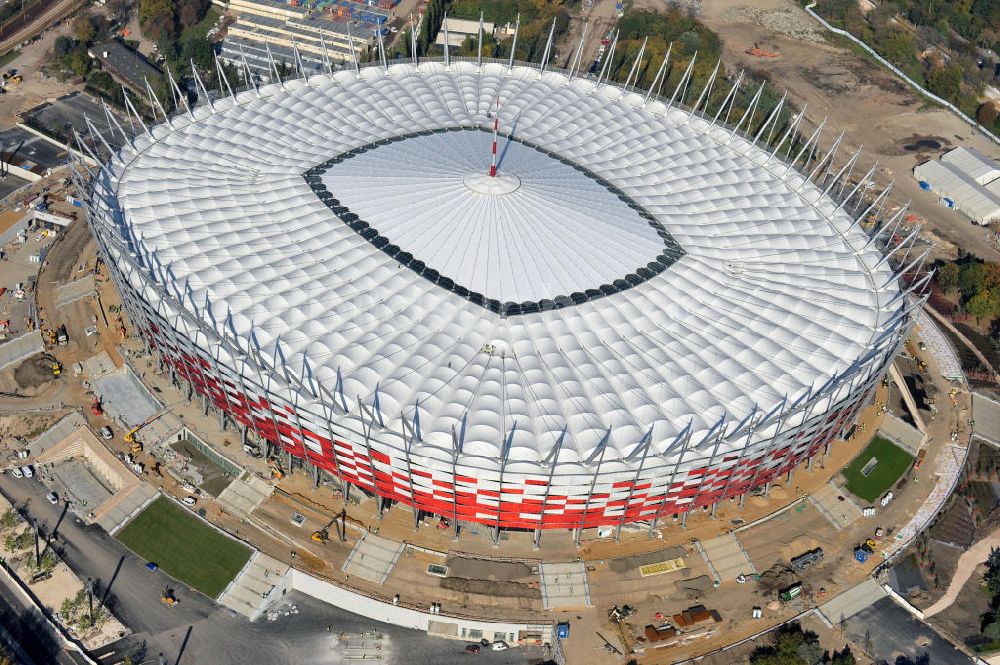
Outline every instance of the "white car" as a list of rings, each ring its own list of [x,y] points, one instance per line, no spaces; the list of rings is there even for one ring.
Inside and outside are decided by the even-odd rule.
[[[102,438],[109,440],[113,439],[113,431],[110,426],[103,426],[100,431]]]
[[[46,495],[47,502],[53,505],[57,505],[59,501],[56,493],[51,492]]]
[[[500,651],[507,650],[508,646],[506,642],[502,641],[493,641],[490,648],[494,651]]]
[[[20,470],[26,478],[32,478],[34,474],[32,469],[30,465],[23,465]]]
[[[193,497],[188,496],[181,499],[182,503],[188,506],[194,506],[197,500]]]
[[[11,474],[16,478],[22,478],[23,474],[20,468],[16,467],[14,467],[10,469]]]

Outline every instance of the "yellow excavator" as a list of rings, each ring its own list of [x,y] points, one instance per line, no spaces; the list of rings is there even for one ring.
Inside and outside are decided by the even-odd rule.
[[[268,461],[268,465],[270,469],[271,478],[280,480],[285,476],[285,472],[280,463],[280,460],[276,457],[271,457]]]
[[[59,361],[53,361],[51,365],[52,373],[53,371],[53,376],[60,376],[62,372],[63,366]]]
[[[334,517],[320,530],[313,532],[311,539],[316,542],[322,544],[326,544],[329,539],[329,528],[336,522],[338,518]]]

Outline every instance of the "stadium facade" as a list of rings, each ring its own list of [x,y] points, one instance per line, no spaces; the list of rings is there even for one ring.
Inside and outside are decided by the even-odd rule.
[[[642,91],[536,65],[451,59],[355,68],[244,90],[180,112],[142,133],[86,176],[91,225],[131,322],[174,377],[262,441],[371,494],[456,520],[505,529],[578,529],[655,520],[744,496],[817,454],[850,429],[909,333],[916,284],[900,279],[922,263],[893,232],[904,211],[866,231],[888,192],[863,200],[868,176],[847,181],[855,160],[834,166],[835,151],[812,163],[810,142],[790,148],[774,110],[754,137],[746,134],[755,106],[727,126],[726,102],[712,115]]]

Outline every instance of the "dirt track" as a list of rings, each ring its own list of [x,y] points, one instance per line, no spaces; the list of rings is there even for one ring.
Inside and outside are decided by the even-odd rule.
[[[976,543],[961,555],[957,567],[946,592],[938,601],[924,611],[924,617],[930,617],[948,608],[956,599],[965,584],[981,563],[985,562],[992,548],[1000,546],[1000,529],[997,529]]]

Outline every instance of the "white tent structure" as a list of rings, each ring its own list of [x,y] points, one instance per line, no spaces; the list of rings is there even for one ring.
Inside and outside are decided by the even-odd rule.
[[[914,168],[914,176],[949,204],[969,216],[975,222],[985,225],[1000,219],[1000,166],[974,149],[960,146],[944,154],[940,159],[926,162]]]
[[[656,518],[744,494],[814,454],[850,426],[907,334],[913,302],[900,291],[899,274],[920,265],[905,243],[882,255],[883,228],[870,236],[853,216],[866,206],[824,156],[809,178],[762,144],[713,118],[656,97],[537,65],[448,59],[382,64],[253,88],[180,113],[140,135],[90,178],[91,221],[132,320],[176,377],[261,439],[372,494],[461,520],[514,528],[578,528]]]

